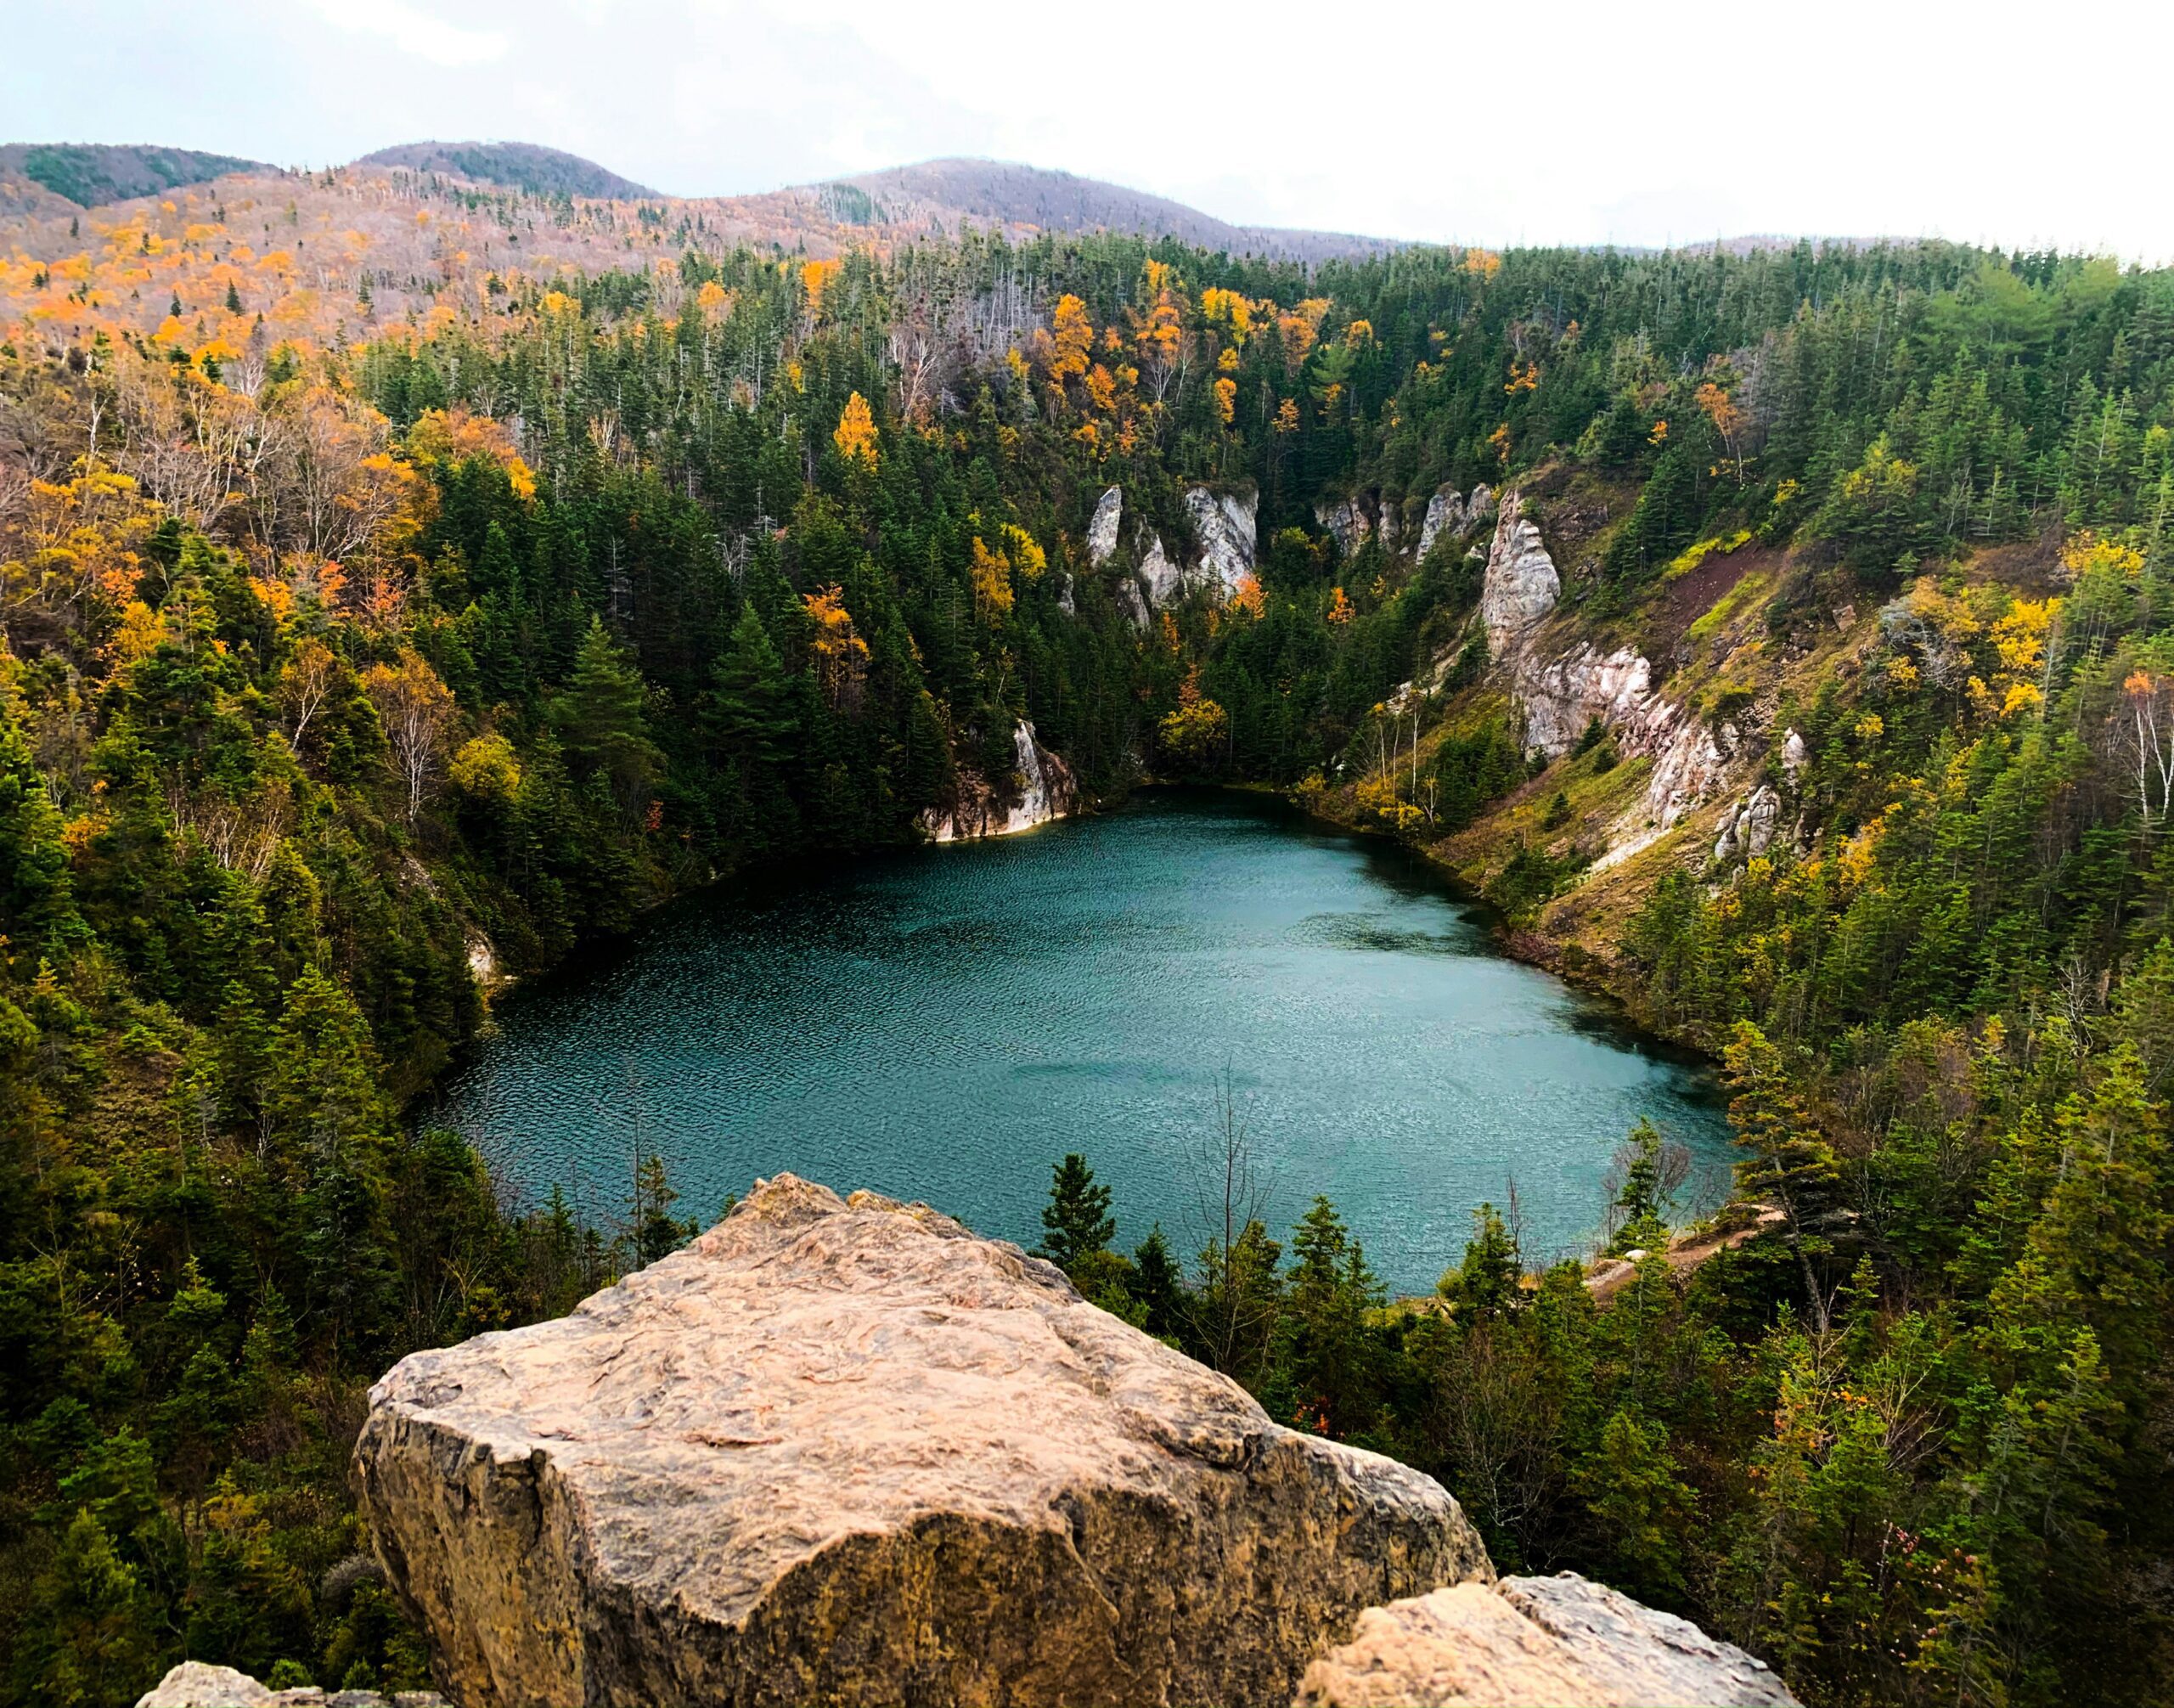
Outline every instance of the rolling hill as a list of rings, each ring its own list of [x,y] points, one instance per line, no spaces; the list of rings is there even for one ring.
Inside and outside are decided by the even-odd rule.
[[[1095,179],[1019,164],[971,158],[948,158],[838,179],[811,187],[839,223],[875,225],[935,221],[955,227],[960,221],[1064,233],[1105,230],[1172,237],[1197,246],[1306,261],[1384,252],[1403,246],[1394,240],[1336,233],[1233,224],[1177,201]]]
[[[0,180],[24,180],[79,206],[90,207],[205,183],[231,173],[275,173],[279,168],[261,162],[214,153],[143,144],[20,144],[0,146]]]
[[[516,142],[452,142],[425,141],[379,149],[352,162],[357,166],[397,167],[459,177],[540,195],[566,195],[610,200],[656,200],[660,194],[580,156],[536,144]]]

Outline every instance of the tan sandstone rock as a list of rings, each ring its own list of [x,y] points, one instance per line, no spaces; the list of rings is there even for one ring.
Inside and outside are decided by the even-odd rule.
[[[779,1176],[689,1248],[587,1300],[568,1318],[408,1357],[376,1386],[355,1458],[363,1500],[391,1581],[430,1632],[445,1688],[466,1708],[498,1705],[1286,1703],[1304,1667],[1371,1604],[1492,1572],[1457,1504],[1433,1480],[1386,1459],[1281,1429],[1237,1386],[1084,1302],[1056,1269],[926,1209]]]
[[[1795,1700],[1765,1664],[1678,1618],[1646,1608],[1615,1592],[1568,1573],[1552,1578],[1508,1578],[1494,1586],[1464,1583],[1364,1613],[1352,1640],[1312,1664],[1297,1699],[1303,1708],[1795,1708]]]

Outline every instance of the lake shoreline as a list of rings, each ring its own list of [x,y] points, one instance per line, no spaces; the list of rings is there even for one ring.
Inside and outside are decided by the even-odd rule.
[[[1462,1246],[1471,1207],[1517,1181],[1534,1214],[1534,1256],[1580,1255],[1604,1198],[1599,1179],[1621,1136],[1647,1115],[1692,1142],[1715,1181],[1727,1145],[1709,1063],[1630,1023],[1623,1006],[1507,953],[1496,916],[1404,847],[1322,819],[1276,792],[1179,786],[1143,788],[1089,816],[959,850],[912,849],[690,891],[665,915],[527,982],[421,1119],[460,1130],[526,1194],[572,1181],[610,1197],[633,1147],[661,1151],[696,1205],[780,1169],[935,1203],[988,1232],[1031,1243],[1050,1162],[1078,1149],[1118,1185],[1125,1219],[1191,1235],[1189,1163],[1227,1060],[1273,1160],[1278,1225],[1326,1191],[1363,1230],[1401,1289],[1428,1286]]]

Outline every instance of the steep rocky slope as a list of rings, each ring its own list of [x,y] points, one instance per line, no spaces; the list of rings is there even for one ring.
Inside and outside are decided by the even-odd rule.
[[[1079,809],[1079,787],[1064,759],[1039,743],[1032,724],[1021,719],[1014,726],[1016,768],[1010,777],[990,779],[962,766],[955,793],[949,803],[929,809],[922,819],[931,839],[940,843],[1015,834],[1070,815]]]
[[[1792,791],[1805,747],[1782,713],[1790,698],[1808,702],[1822,681],[1852,672],[1873,626],[1849,600],[1806,600],[1818,569],[1743,537],[1699,543],[1623,602],[1600,567],[1608,535],[1628,510],[1625,495],[1566,469],[1540,470],[1495,499],[1484,487],[1466,502],[1450,491],[1432,495],[1409,564],[1447,539],[1483,567],[1472,615],[1398,700],[1400,713],[1428,696],[1438,720],[1422,741],[1415,774],[1423,774],[1442,741],[1493,721],[1503,724],[1535,769],[1529,781],[1484,806],[1473,822],[1439,831],[1407,814],[1399,831],[1474,889],[1487,892],[1520,852],[1541,854],[1557,871],[1553,892],[1515,910],[1519,952],[1601,983],[1610,979],[1622,924],[1666,871],[1738,865],[1794,838],[1799,809]],[[1323,523],[1340,544],[1363,544],[1369,519],[1415,508],[1417,500],[1366,493]],[[1350,778],[1308,798],[1331,817],[1370,829],[1378,821]],[[1487,665],[1476,679],[1453,686],[1450,669],[1470,642],[1484,639]],[[1785,587],[1813,612],[1777,626],[1767,620],[1772,601]]]

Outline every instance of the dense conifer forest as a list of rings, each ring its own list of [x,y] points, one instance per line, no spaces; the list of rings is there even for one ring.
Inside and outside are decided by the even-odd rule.
[[[709,1219],[651,1165],[610,1215],[512,1198],[430,1113],[431,1091],[486,1019],[484,978],[538,972],[671,896],[784,860],[904,846],[968,775],[1009,787],[1020,719],[1104,802],[1155,779],[1264,783],[1420,847],[1480,848],[1490,899],[1538,942],[1572,916],[1593,859],[1581,817],[1633,768],[1600,728],[1552,762],[1529,757],[1475,620],[1485,533],[1411,546],[1436,489],[1523,487],[1549,504],[1568,612],[1603,649],[1658,634],[1706,564],[1757,564],[1718,595],[1795,674],[1750,681],[1687,645],[1669,657],[1709,717],[1796,730],[1795,834],[1746,863],[1673,856],[1622,896],[1580,963],[1654,1027],[1721,1057],[1758,1237],[1681,1272],[1664,1259],[1676,1170],[1658,1134],[1625,1140],[1609,1249],[1647,1254],[1603,1304],[1575,1263],[1526,1274],[1508,1205],[1475,1207],[1472,1245],[1431,1301],[1389,1301],[1328,1201],[1287,1231],[1236,1214],[1229,1238],[1120,1250],[1090,1158],[1057,1165],[1045,1247],[1091,1296],[1245,1382],[1278,1418],[1405,1458],[1460,1497],[1504,1571],[1578,1568],[1753,1649],[1812,1705],[2143,1703],[2170,1676],[2167,1076],[2174,1068],[2174,273],[1932,244],[1653,254],[1418,249],[1303,270],[1113,236],[1015,245],[976,236],[820,262],[741,251],[547,281],[474,268],[425,312],[376,318],[365,273],[335,335],[267,323],[236,276],[188,273],[159,332],[98,316],[155,234],[82,263],[19,263],[6,288],[71,305],[0,324],[0,1638],[7,1702],[120,1703],[187,1655],[284,1683],[419,1684],[426,1658],[367,1557],[345,1477],[368,1383],[405,1351],[557,1313]],[[1255,573],[1135,618],[1123,593],[1146,524],[1180,555],[1197,541],[1188,485],[1259,493]],[[1089,520],[1114,484],[1127,517],[1112,559],[1090,562]],[[1377,525],[1340,542],[1327,508],[1364,495]],[[1878,616],[1867,646],[1834,650],[1839,607]]]

